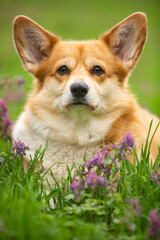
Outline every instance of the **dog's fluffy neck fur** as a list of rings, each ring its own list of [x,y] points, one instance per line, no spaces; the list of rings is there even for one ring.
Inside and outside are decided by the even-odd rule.
[[[126,128],[126,118],[128,126],[133,120],[133,116],[136,115],[137,104],[136,101],[131,94],[127,90],[126,102],[128,102],[125,109],[122,102],[122,108],[119,102],[119,108],[111,113],[105,113],[100,115],[97,113],[93,113],[89,110],[87,106],[80,106],[72,107],[67,111],[62,113],[52,112],[48,112],[46,108],[41,106],[40,108],[33,108],[38,104],[35,99],[31,96],[25,109],[26,116],[29,127],[33,130],[34,134],[38,134],[40,138],[49,139],[60,143],[77,144],[81,146],[102,143],[107,134],[107,140],[106,138],[108,144],[115,141],[113,135],[114,130],[114,123],[119,121],[122,124],[119,124],[119,130]],[[45,122],[43,116],[46,116]],[[123,135],[126,131],[122,132]],[[111,135],[107,133],[111,133],[112,137]]]

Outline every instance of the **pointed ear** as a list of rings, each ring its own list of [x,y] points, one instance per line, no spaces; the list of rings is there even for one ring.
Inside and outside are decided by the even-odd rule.
[[[46,60],[49,56],[51,52],[53,45],[60,39],[47,31],[30,19],[24,16],[17,16],[14,22],[13,29],[13,34],[15,45],[24,65],[25,69],[34,74],[40,64]]]
[[[146,16],[142,13],[138,12],[133,14],[128,17],[111,29],[111,30],[100,37],[100,40],[104,41],[108,46],[113,54],[123,65],[127,70],[131,70],[135,65],[138,58],[143,48],[144,43],[145,43],[147,32],[147,23]]]

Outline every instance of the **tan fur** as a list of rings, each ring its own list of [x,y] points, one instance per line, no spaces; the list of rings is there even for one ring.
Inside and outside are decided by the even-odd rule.
[[[136,62],[142,50],[146,37],[147,27],[146,18],[143,13],[135,13],[124,20],[99,38],[99,40],[85,41],[64,41],[48,32],[30,19],[24,16],[20,16],[15,19],[14,26],[14,40],[18,52],[26,69],[35,76],[34,88],[26,104],[25,109],[16,123],[13,130],[13,138],[20,138],[25,144],[30,146],[30,150],[29,154],[34,155],[34,152],[41,144],[43,148],[48,140],[49,145],[44,158],[44,166],[47,168],[54,164],[52,168],[54,174],[59,178],[66,173],[66,166],[60,162],[67,164],[71,167],[74,162],[81,164],[85,153],[88,159],[98,150],[104,139],[107,145],[118,142],[130,129],[137,146],[137,151],[140,156],[141,145],[145,143],[150,122],[153,118],[153,123],[152,134],[159,120],[158,118],[147,111],[139,107],[134,97],[129,91],[127,85],[128,77]],[[86,96],[87,106],[77,106],[70,105],[73,99],[70,89],[71,85],[76,82],[83,82],[90,88]],[[158,146],[160,142],[160,132],[158,130],[151,146],[151,157],[154,162],[158,150]],[[65,65],[69,68],[69,73],[62,76],[58,72],[59,67]],[[93,74],[92,69],[98,65],[103,69],[104,73],[100,75]],[[129,158],[133,163],[133,153]]]

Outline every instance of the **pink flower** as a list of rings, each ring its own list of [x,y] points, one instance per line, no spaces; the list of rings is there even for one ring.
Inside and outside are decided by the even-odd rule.
[[[18,86],[24,85],[25,83],[25,82],[21,76],[19,76],[18,79]]]
[[[119,151],[121,156],[121,160],[127,159],[126,158],[126,151],[131,151],[133,149],[134,145],[134,140],[131,135],[131,131],[129,130],[126,136],[123,136],[123,140],[121,141],[120,142],[120,149]]]
[[[1,98],[0,101],[0,118],[5,117],[8,111],[7,107],[5,103]]]
[[[11,123],[10,118],[8,114],[8,110],[6,105],[4,101],[1,99],[0,100],[0,126],[3,130],[6,135],[7,133],[9,128],[12,124],[12,121]]]
[[[160,185],[160,166],[159,168],[158,166],[157,171],[154,175],[153,170],[150,171],[150,180],[152,181],[156,181],[158,185],[159,183]]]
[[[98,169],[101,170],[104,168],[104,164],[103,163],[105,159],[105,158],[109,156],[110,152],[108,151],[107,150],[105,145],[103,145],[102,153],[99,148],[98,154],[97,152],[96,154],[95,154],[93,158],[92,158],[83,165],[86,166],[87,166],[88,170],[89,171],[96,166],[98,166]]]
[[[103,187],[107,187],[108,183],[108,181],[105,177],[104,180],[101,176],[97,176],[96,173],[92,172],[90,172],[89,171],[88,176],[85,180],[85,182],[88,186],[89,188],[93,189],[97,189],[99,185]]]
[[[9,127],[12,125],[12,121],[11,123],[10,118],[8,114],[7,114],[3,120],[3,129],[6,134],[7,134]]]
[[[157,175],[156,173],[157,179],[157,184],[160,183],[160,166],[157,170]]]
[[[149,234],[150,239],[151,238],[153,237],[154,239],[158,238],[158,237],[160,234],[160,220],[158,216],[157,209],[152,209],[154,210],[151,210],[149,214],[150,218]]]
[[[74,175],[72,183],[70,186],[70,188],[77,198],[79,195],[80,195],[82,190],[83,190],[83,186],[81,184],[82,181],[81,180],[77,181],[75,177]]]
[[[126,142],[126,146],[128,150],[132,149],[134,146],[134,140],[132,136],[131,135],[131,131],[129,130],[125,138]]]
[[[22,89],[18,89],[16,92],[11,91],[13,90],[8,90],[5,95],[4,98],[6,101],[7,102],[11,102],[15,101],[13,102],[20,100],[24,97],[24,91]]]
[[[103,164],[102,154],[99,150],[98,153],[95,154],[94,157],[84,164],[85,167],[86,165],[89,171],[92,170],[90,169],[96,166],[97,164],[99,166]]]
[[[150,179],[151,181],[155,181],[156,180],[156,176],[157,175],[153,174],[153,170],[151,170],[150,173]]]
[[[137,198],[133,199],[127,199],[126,202],[130,205],[131,205],[135,208],[136,212],[137,217],[138,216],[141,216],[142,209],[140,203],[139,199]]]

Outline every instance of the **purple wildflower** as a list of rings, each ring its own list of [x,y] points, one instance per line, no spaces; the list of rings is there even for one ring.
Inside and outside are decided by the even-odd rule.
[[[157,181],[157,184],[160,184],[160,167],[158,168],[157,169],[157,173],[154,174],[152,169],[150,172],[150,180],[153,181]]]
[[[140,203],[140,202],[138,198],[134,198],[136,199],[127,199],[126,202],[130,205],[131,205],[135,208],[136,212],[136,216],[141,216],[142,209]]]
[[[11,102],[15,101],[13,102],[20,100],[24,97],[24,91],[22,89],[18,89],[18,91],[14,92],[12,90],[8,90],[5,95],[4,97],[6,101],[7,102]]]
[[[101,187],[107,187],[108,185],[108,179],[107,178],[103,178],[103,181],[101,185],[103,186]]]
[[[157,175],[156,173],[157,179],[157,184],[160,183],[160,166],[157,170]]]
[[[115,177],[115,178],[116,183],[119,179],[119,176],[117,174]]]
[[[8,114],[8,110],[6,105],[4,101],[1,99],[0,100],[0,128],[1,126],[5,134],[9,133],[8,132],[9,127],[12,125],[12,121],[11,123],[10,118]]]
[[[85,176],[89,173],[82,170],[80,170],[81,174],[84,176]]]
[[[97,176],[96,173],[92,172],[90,172],[89,171],[88,176],[85,180],[85,182],[88,186],[89,188],[93,189],[97,189],[98,185],[101,185],[103,187],[107,187],[108,183],[108,181],[105,177],[104,180],[101,176]]]
[[[42,172],[46,171],[45,170],[45,169],[43,165],[43,161],[41,159],[40,164],[41,162]]]
[[[125,138],[126,140],[126,146],[128,150],[132,149],[134,146],[134,140],[131,135],[131,131],[129,130]]]
[[[29,150],[29,147],[27,146],[22,142],[18,139],[18,141],[14,140],[14,147],[11,149],[16,152],[16,155],[26,155],[26,150]]]
[[[108,151],[106,146],[104,145],[106,144],[103,144],[103,148],[102,152],[104,159],[109,156],[110,152],[111,151]]]
[[[25,83],[25,82],[21,76],[19,76],[18,79],[18,86],[24,85]]]
[[[114,185],[112,180],[111,182],[110,187],[110,189],[114,189]]]
[[[111,193],[112,192],[110,191],[114,189],[114,185],[112,180],[110,183],[110,187],[109,185],[108,189],[106,193],[107,195]]]
[[[74,194],[75,194],[76,198],[80,196],[78,195],[80,195],[82,190],[83,190],[83,186],[81,184],[82,181],[81,180],[77,181],[74,175],[72,183],[70,186],[70,188]]]
[[[84,166],[87,166],[89,172],[91,169],[91,168],[95,167],[97,164],[99,167],[103,164],[102,155],[102,154],[99,150],[98,153],[95,154],[93,158],[84,164]]]
[[[102,150],[101,152],[100,148],[97,153],[92,157],[94,158],[92,158],[83,165],[86,166],[87,166],[88,170],[89,171],[96,166],[98,166],[98,169],[99,171],[105,168],[104,163],[104,159],[105,161],[106,157],[108,157],[110,153],[107,149],[104,143]]]
[[[121,156],[121,158],[123,161],[126,157],[127,153],[126,151],[131,151],[133,149],[134,145],[134,139],[132,138],[130,130],[129,130],[126,136],[123,136],[123,140],[121,141],[120,142],[120,147],[119,151]]]
[[[105,174],[108,174],[110,172],[111,166],[112,165],[106,165],[104,169],[100,170]]]
[[[15,93],[11,90],[8,90],[5,94],[4,98],[6,102],[11,102],[15,101],[15,99],[17,96],[17,94],[13,94]]]
[[[0,118],[5,117],[8,111],[7,107],[5,103],[1,98],[0,101]]]
[[[151,170],[150,173],[150,179],[151,181],[155,181],[156,180],[156,176],[157,175],[153,174],[153,170]]]
[[[17,91],[17,96],[16,101],[20,100],[24,98],[24,90],[20,89]]]
[[[110,146],[114,149],[116,149],[118,146],[118,144],[113,144]]]
[[[3,129],[6,134],[7,134],[9,127],[12,125],[12,121],[11,123],[10,118],[8,114],[7,114],[3,120]]]
[[[149,234],[150,239],[151,238],[154,237],[155,239],[159,236],[160,232],[160,220],[158,216],[157,210],[156,209],[152,209],[154,210],[151,210],[149,214],[150,218]]]

